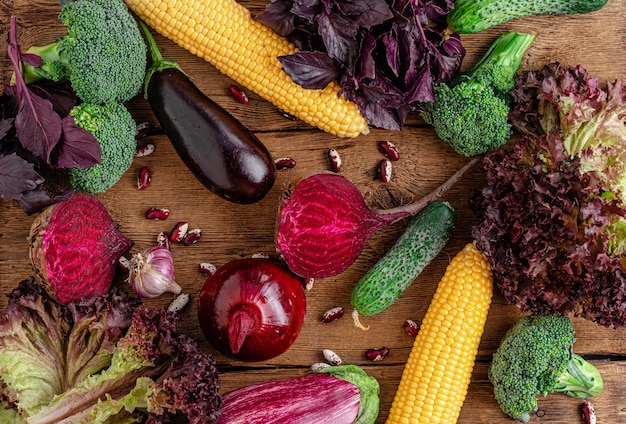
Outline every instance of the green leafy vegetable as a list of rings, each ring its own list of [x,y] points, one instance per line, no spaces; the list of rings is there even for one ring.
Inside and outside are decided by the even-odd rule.
[[[104,295],[64,306],[53,301],[30,279],[22,281],[10,295],[7,309],[0,317],[0,398],[6,409],[3,414],[37,423],[57,423],[62,420],[73,423],[125,423],[151,421],[167,422],[175,416],[185,416],[190,423],[214,423],[219,413],[220,399],[218,395],[220,381],[214,358],[200,352],[196,343],[191,337],[176,332],[178,314],[140,304],[139,300],[115,289]]]
[[[626,273],[623,266],[626,249],[626,194],[623,189],[626,178],[624,161],[626,150],[626,94],[621,79],[601,90],[597,78],[589,76],[582,67],[563,67],[554,62],[541,70],[519,74],[514,91],[511,120],[515,128],[525,134],[509,149],[500,149],[487,155],[482,162],[486,177],[486,187],[471,194],[470,204],[480,220],[472,232],[478,246],[490,259],[495,283],[507,300],[525,311],[541,314],[553,313],[561,315],[572,313],[603,325],[619,327],[626,325],[626,294],[623,288],[626,284]]]

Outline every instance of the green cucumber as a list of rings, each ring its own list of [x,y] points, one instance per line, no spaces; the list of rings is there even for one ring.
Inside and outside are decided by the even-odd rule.
[[[363,276],[353,289],[350,302],[354,308],[353,317],[357,326],[364,329],[358,319],[359,314],[366,316],[371,316],[381,313],[392,305],[418,276],[423,270],[439,253],[446,244],[450,237],[456,221],[456,210],[446,201],[436,201],[428,205],[413,218],[403,233],[396,242],[374,266]]]
[[[512,19],[533,15],[545,15],[549,14],[556,15],[583,14],[598,10],[605,6],[608,0],[456,0],[453,8],[447,16],[448,28],[455,32],[468,34],[480,32],[486,29],[506,22]]]

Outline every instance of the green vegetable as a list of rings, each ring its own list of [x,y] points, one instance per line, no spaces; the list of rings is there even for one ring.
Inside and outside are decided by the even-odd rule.
[[[44,78],[56,81],[67,78],[80,99],[89,103],[125,102],[138,94],[142,88],[147,62],[147,49],[136,22],[122,0],[79,0],[62,2],[59,20],[68,27],[66,35],[51,44],[31,47],[27,52],[39,55],[44,61],[38,68],[27,64],[24,71],[24,80],[28,83]]]
[[[122,103],[110,103],[102,105],[83,103],[71,109],[70,114],[74,118],[76,126],[85,129],[95,137],[101,148],[101,163],[93,165],[87,168],[69,168],[70,183],[73,188],[95,194],[106,191],[119,181],[122,176],[130,167],[134,158],[136,147],[136,124],[130,113]]]
[[[1,423],[26,422],[31,424],[82,423],[98,424],[113,423],[172,422],[176,419],[199,424],[213,424],[219,415],[220,401],[219,393],[220,379],[214,358],[200,351],[196,340],[187,335],[177,332],[178,314],[144,304],[115,287],[105,295],[82,300],[65,306],[53,301],[31,278],[22,282],[9,296],[8,307],[0,316],[0,417]]]
[[[475,33],[506,22],[512,19],[533,15],[558,14],[582,14],[598,10],[605,6],[608,0],[456,0],[453,8],[447,16],[448,25],[451,30],[458,33]]]
[[[442,201],[436,201],[427,206],[411,220],[405,231],[384,256],[364,275],[353,289],[351,297],[351,304],[355,309],[353,316],[358,327],[362,327],[358,320],[358,314],[369,316],[381,313],[393,304],[431,261],[436,257],[447,242],[452,232],[456,219],[456,211],[449,203]]]
[[[508,117],[511,100],[510,93],[515,84],[514,78],[528,47],[534,39],[536,35],[512,32],[507,32],[498,37],[478,63],[470,69],[456,76],[448,83],[434,84],[434,101],[421,104],[421,115],[426,122],[432,125],[440,138],[449,143],[456,152],[467,157],[476,156],[506,144],[511,136],[511,128]]]
[[[525,423],[530,419],[529,413],[537,410],[537,394],[545,396],[549,393],[560,392],[572,397],[579,398],[593,397],[601,393],[604,387],[601,374],[592,364],[572,352],[572,346],[575,340],[573,326],[570,318],[556,315],[534,315],[521,318],[505,335],[498,349],[494,355],[488,371],[488,376],[494,387],[494,395],[502,410],[511,417]]]

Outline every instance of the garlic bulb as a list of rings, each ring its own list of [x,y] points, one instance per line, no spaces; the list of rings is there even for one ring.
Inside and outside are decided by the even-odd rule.
[[[170,250],[162,246],[153,246],[133,255],[130,262],[129,278],[129,282],[134,292],[141,297],[148,298],[155,298],[166,292],[170,292],[178,295],[182,289],[176,282],[174,278],[174,271],[173,258]]]

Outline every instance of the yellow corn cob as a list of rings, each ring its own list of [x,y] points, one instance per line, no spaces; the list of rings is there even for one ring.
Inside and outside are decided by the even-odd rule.
[[[305,89],[293,82],[283,70],[277,56],[293,54],[296,50],[294,45],[259,22],[252,19],[249,10],[234,0],[124,0],[129,8],[150,27],[192,53],[204,59],[242,86],[253,91],[279,108],[311,125],[338,136],[352,138],[368,132],[368,125],[355,104],[339,96],[339,85],[333,82],[322,90]]]
[[[480,340],[483,332],[492,297],[493,287],[491,270],[486,257],[470,242],[456,256],[448,266],[428,309],[412,348],[392,404],[387,423],[419,424],[434,423],[456,423],[468,389]]]

